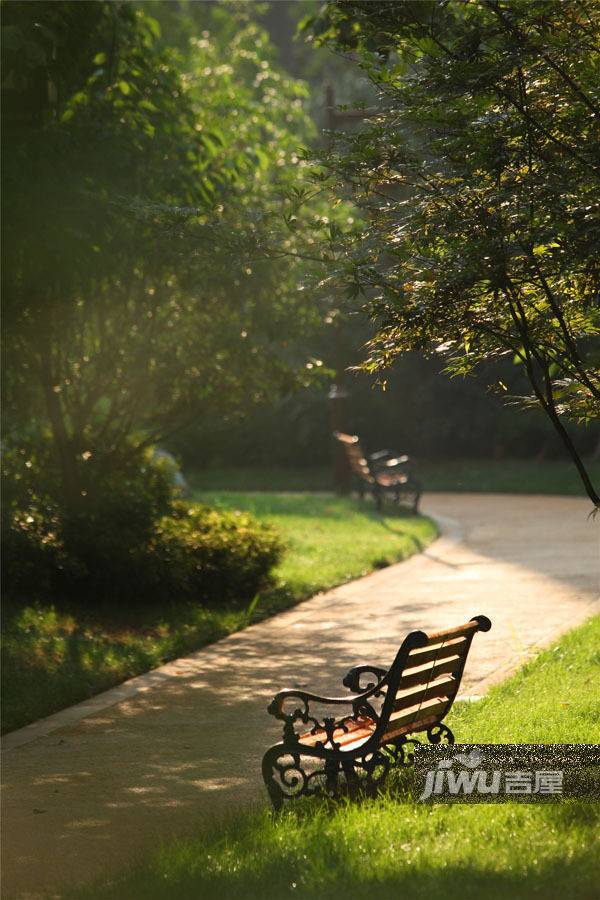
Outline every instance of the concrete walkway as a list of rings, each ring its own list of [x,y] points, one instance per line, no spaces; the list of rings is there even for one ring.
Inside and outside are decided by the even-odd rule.
[[[174,835],[194,835],[213,815],[225,816],[252,800],[265,801],[260,775],[260,759],[265,748],[280,737],[280,727],[264,710],[270,698],[279,687],[301,685],[328,692],[341,693],[340,679],[349,666],[359,661],[390,662],[402,637],[411,629],[438,630],[483,612],[494,622],[491,633],[476,636],[463,681],[461,696],[479,695],[557,635],[589,617],[598,607],[600,572],[597,523],[587,518],[590,504],[577,498],[431,494],[426,497],[423,510],[437,518],[444,534],[425,553],[307,601],[296,608],[64,712],[8,736],[3,744],[4,822],[3,898],[60,897],[60,885],[72,886],[126,866]]]

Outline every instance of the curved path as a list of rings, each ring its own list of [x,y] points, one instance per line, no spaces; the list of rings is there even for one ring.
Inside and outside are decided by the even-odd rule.
[[[300,685],[338,694],[343,673],[358,660],[390,662],[404,633],[415,628],[438,630],[482,612],[492,618],[492,631],[475,639],[460,697],[479,695],[543,645],[595,612],[599,593],[598,523],[588,519],[589,505],[581,499],[530,496],[429,494],[422,505],[441,525],[443,536],[420,555],[316,597],[280,615],[70,709],[9,735],[4,742],[4,898],[60,897],[60,885],[73,886],[130,863],[171,836],[196,833],[212,815],[225,815],[244,802],[265,799],[260,778],[260,758],[265,747],[279,738],[279,726],[264,710],[270,698],[279,687]]]

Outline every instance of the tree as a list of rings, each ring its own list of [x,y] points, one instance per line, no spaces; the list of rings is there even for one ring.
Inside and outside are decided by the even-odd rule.
[[[103,457],[112,469],[127,471],[131,456],[193,418],[240,410],[306,375],[305,362],[285,335],[308,328],[315,311],[296,291],[298,271],[288,260],[248,262],[248,234],[255,244],[278,205],[275,183],[290,187],[301,161],[295,154],[298,135],[310,133],[303,107],[304,88],[275,69],[265,32],[248,22],[224,45],[207,32],[192,41],[187,58],[159,45],[159,23],[131,4],[107,2],[13,3],[4,6],[4,209],[3,276],[6,439],[17,446],[49,434],[61,503],[81,515],[90,501],[85,469],[91,459]]]
[[[591,421],[600,411],[598,335],[600,331],[599,285],[600,84],[597,47],[600,30],[600,12],[596,4],[571,0],[564,3],[487,0],[483,2],[340,2],[330,3],[308,25],[317,41],[351,53],[378,87],[380,113],[358,132],[341,137],[336,151],[323,160],[340,196],[350,194],[365,216],[359,239],[337,241],[337,257],[326,285],[343,289],[353,304],[361,296],[377,327],[365,368],[370,371],[384,370],[400,354],[411,349],[443,354],[452,373],[470,373],[480,362],[510,355],[525,368],[532,394],[517,398],[524,405],[542,407],[572,457],[590,499],[598,508],[600,498],[570,437],[566,420]]]

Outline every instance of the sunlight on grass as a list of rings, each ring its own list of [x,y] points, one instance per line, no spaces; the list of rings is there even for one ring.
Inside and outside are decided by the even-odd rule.
[[[243,814],[228,827],[210,826],[200,839],[167,844],[148,862],[108,885],[77,893],[80,900],[104,900],[143,897],[147,900],[225,898],[232,900],[278,900],[282,898],[352,900],[396,900],[404,896],[420,900],[442,897],[446,900],[589,900],[596,895],[598,868],[595,846],[598,826],[598,808],[592,804],[570,802],[545,806],[508,804],[421,806],[389,796],[359,803],[342,802],[333,806],[316,800],[302,801],[275,818],[265,809]],[[600,740],[597,703],[600,616],[566,636],[479,702],[457,705],[450,721],[461,742],[588,742]]]
[[[166,844],[149,863],[108,884],[78,893],[81,900],[103,900],[142,897],[152,900],[225,897],[229,900],[294,897],[305,900],[358,898],[392,900],[405,896],[419,900],[442,897],[446,900],[555,900],[589,900],[597,895],[598,859],[593,850],[598,824],[598,808],[592,804],[570,802],[548,806],[506,804],[422,806],[397,800],[391,792],[386,796],[360,803],[341,802],[333,806],[315,800],[301,801],[276,818],[266,810],[248,812],[224,829],[214,825],[199,839]],[[487,743],[518,742],[588,742],[600,739],[597,705],[600,616],[566,636],[479,702],[457,705],[450,721],[460,740]]]
[[[278,583],[296,596],[305,596],[367,573],[372,570],[402,560],[424,548],[436,535],[435,525],[429,519],[414,516],[390,506],[384,516],[378,515],[369,499],[362,504],[352,499],[336,497],[332,495],[200,492],[196,498],[210,505],[250,511],[258,518],[275,526],[287,542],[289,550],[276,572]]]

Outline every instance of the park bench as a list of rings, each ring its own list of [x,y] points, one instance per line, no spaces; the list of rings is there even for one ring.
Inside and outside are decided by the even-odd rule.
[[[283,690],[276,694],[267,711],[283,723],[283,740],[268,749],[263,758],[262,773],[273,807],[278,810],[286,799],[323,792],[334,797],[344,793],[354,796],[359,788],[371,794],[382,785],[392,765],[411,765],[412,759],[411,746],[421,741],[414,736],[424,734],[431,744],[454,744],[454,735],[443,721],[455,699],[473,637],[477,631],[488,632],[492,624],[486,616],[478,615],[465,624],[432,634],[414,631],[405,638],[392,664],[388,669],[368,664],[353,666],[342,681],[354,694],[341,697],[325,697],[298,689]],[[333,711],[332,715],[315,715],[315,706]],[[340,706],[347,711],[339,715]],[[365,677],[368,684],[360,686]]]
[[[335,431],[333,436],[343,447],[356,482],[362,500],[365,490],[370,490],[375,500],[378,510],[381,510],[384,497],[390,494],[397,503],[408,502],[414,512],[417,512],[422,489],[418,480],[414,475],[410,458],[406,453],[394,454],[390,451],[384,450],[368,455],[364,452],[358,436]]]

